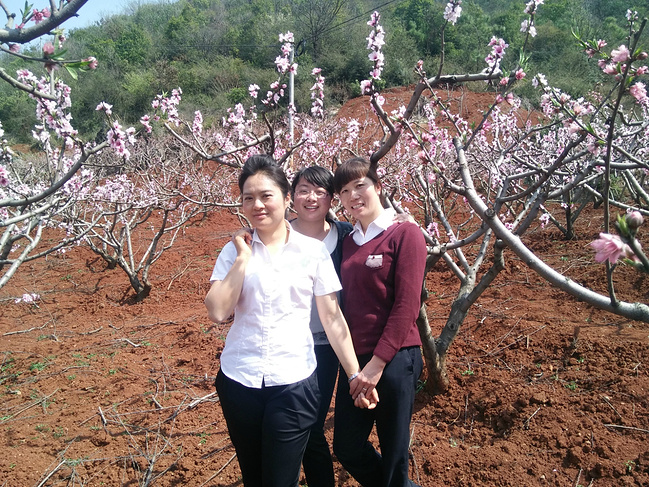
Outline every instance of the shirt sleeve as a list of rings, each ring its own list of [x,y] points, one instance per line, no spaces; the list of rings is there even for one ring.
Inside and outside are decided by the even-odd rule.
[[[324,244],[321,244],[321,251],[317,254],[318,264],[316,269],[316,273],[313,292],[317,296],[325,295],[337,292],[341,290],[342,286],[339,279],[332,260]]]
[[[416,326],[416,322],[421,305],[421,294],[427,253],[425,241],[418,226],[410,223],[400,223],[403,229],[397,242],[395,250],[396,265],[394,277],[394,302],[385,327],[381,336],[374,350],[374,355],[387,362],[391,361]]]
[[[217,258],[210,280],[210,282],[219,281],[224,279],[232,266],[237,256],[237,252],[234,244],[230,241],[222,249]]]

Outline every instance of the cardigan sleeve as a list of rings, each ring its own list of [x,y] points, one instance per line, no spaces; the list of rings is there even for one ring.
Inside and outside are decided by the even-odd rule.
[[[416,322],[421,305],[421,291],[423,282],[427,252],[425,241],[420,229],[417,225],[410,223],[401,223],[399,237],[394,243],[395,260],[394,275],[394,301],[384,329],[374,351],[374,355],[387,362],[391,361],[394,356],[405,343],[414,341],[420,343]]]

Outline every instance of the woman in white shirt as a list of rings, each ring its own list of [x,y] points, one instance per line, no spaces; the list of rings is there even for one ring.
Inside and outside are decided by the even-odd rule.
[[[313,340],[309,325],[313,296],[324,328],[350,383],[350,393],[357,406],[373,408],[379,400],[375,392],[365,398],[369,382],[360,371],[347,326],[337,302],[336,293],[341,287],[328,252],[322,243],[291,230],[283,216],[290,203],[290,186],[283,172],[269,155],[255,155],[246,161],[239,179],[243,211],[254,230],[241,229],[219,254],[211,279],[212,284],[205,301],[209,317],[214,321],[222,321],[235,314],[221,358],[221,368],[217,376],[216,387],[231,438],[236,450],[245,486],[289,486],[298,484],[301,461],[311,428],[316,419],[319,398]]]

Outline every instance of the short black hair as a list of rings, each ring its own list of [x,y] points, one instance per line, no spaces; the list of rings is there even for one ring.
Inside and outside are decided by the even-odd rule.
[[[334,194],[334,176],[331,171],[321,166],[311,166],[302,169],[294,177],[291,187],[291,194],[293,198],[294,196],[296,188],[300,181],[302,179],[315,186],[325,189],[332,198]]]
[[[286,176],[283,170],[269,154],[258,154],[250,157],[246,160],[243,166],[242,171],[238,179],[238,185],[241,193],[243,193],[243,186],[248,178],[260,172],[264,174],[276,184],[280,189],[284,197],[288,196],[290,189],[290,185]]]
[[[339,193],[345,185],[352,181],[368,177],[374,184],[378,184],[382,186],[376,170],[372,166],[370,162],[364,158],[360,157],[355,157],[342,163],[336,170],[334,176],[334,187],[336,192]]]

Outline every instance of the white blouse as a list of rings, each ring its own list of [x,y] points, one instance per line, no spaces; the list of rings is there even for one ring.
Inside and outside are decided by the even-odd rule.
[[[252,242],[252,255],[246,267],[242,291],[234,311],[234,321],[228,333],[221,359],[221,370],[230,378],[248,387],[257,388],[295,383],[310,376],[316,367],[312,335],[309,325],[314,295],[324,295],[339,291],[341,286],[328,251],[321,241],[300,234],[289,227],[288,242],[272,256],[254,231]],[[228,242],[219,254],[210,281],[224,280],[238,253],[232,242]]]

